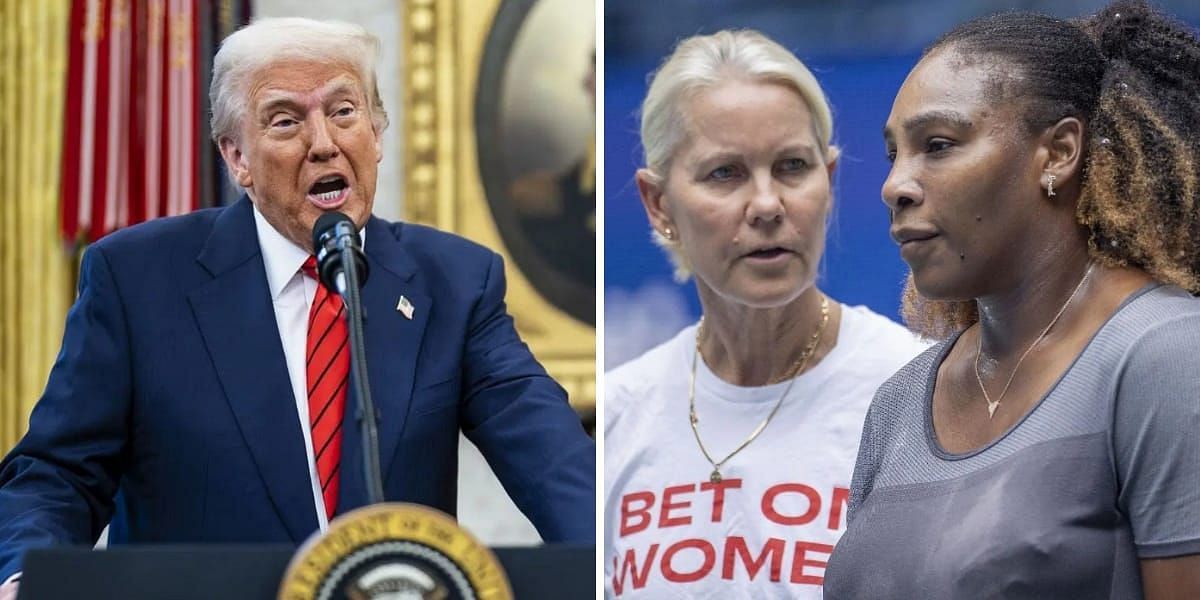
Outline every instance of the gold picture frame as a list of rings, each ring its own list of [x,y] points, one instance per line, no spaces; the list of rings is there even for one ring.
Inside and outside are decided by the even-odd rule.
[[[571,315],[541,294],[514,256],[513,238],[501,231],[494,205],[489,203],[479,153],[477,129],[477,96],[481,80],[495,80],[495,74],[485,73],[485,51],[497,19],[513,8],[500,0],[404,0],[402,9],[404,114],[404,204],[407,219],[463,235],[500,253],[505,261],[508,286],[506,301],[518,331],[551,376],[567,390],[573,406],[586,417],[594,414],[596,403],[596,334],[594,325]],[[528,8],[536,0],[518,0]]]

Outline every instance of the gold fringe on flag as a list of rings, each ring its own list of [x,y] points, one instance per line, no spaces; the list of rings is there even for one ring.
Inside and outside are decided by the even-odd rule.
[[[59,186],[63,129],[63,106],[67,65],[66,42],[71,0],[0,0],[0,191],[0,294],[0,455],[17,443],[27,426],[30,411],[41,394],[60,345],[65,315],[72,301],[75,259],[61,241],[59,230]]]

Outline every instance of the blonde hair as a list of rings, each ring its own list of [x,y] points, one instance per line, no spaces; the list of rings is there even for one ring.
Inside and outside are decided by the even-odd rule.
[[[213,61],[213,74],[209,93],[212,110],[211,121],[212,140],[219,144],[223,138],[237,139],[238,128],[248,106],[247,95],[254,76],[268,66],[282,61],[295,60],[342,63],[353,67],[364,86],[364,92],[369,103],[373,126],[381,133],[388,125],[388,118],[379,94],[375,69],[379,53],[379,40],[360,26],[336,21],[320,21],[303,18],[260,18],[225,38]]]
[[[689,124],[685,110],[686,103],[700,92],[725,82],[743,80],[779,84],[797,92],[809,110],[822,156],[827,161],[835,160],[838,150],[832,143],[832,112],[822,88],[810,70],[790,51],[757,31],[751,30],[724,30],[713,34],[694,36],[681,41],[654,74],[641,109],[641,138],[646,168],[660,184],[665,182],[671,160],[686,136]],[[690,276],[691,268],[679,249],[679,243],[652,230],[653,241],[666,251],[674,266],[676,279],[683,282]]]

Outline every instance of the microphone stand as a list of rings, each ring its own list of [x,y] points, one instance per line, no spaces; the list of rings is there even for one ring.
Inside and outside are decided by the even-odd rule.
[[[363,444],[365,481],[369,505],[384,502],[379,454],[380,454],[377,426],[377,418],[369,387],[362,321],[363,321],[358,270],[352,247],[347,241],[349,236],[337,237],[336,247],[340,254],[342,271],[336,282],[340,294],[344,299],[351,351],[351,378],[357,394],[357,418],[360,424]],[[352,231],[350,235],[358,235]]]

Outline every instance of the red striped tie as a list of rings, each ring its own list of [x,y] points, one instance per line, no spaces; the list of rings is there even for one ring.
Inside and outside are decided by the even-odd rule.
[[[343,316],[344,306],[341,298],[321,284],[316,274],[316,259],[310,255],[302,267],[303,272],[308,276],[318,280],[318,287],[310,310],[307,339],[306,363],[309,417],[314,455],[328,519],[334,515],[338,497],[342,426],[350,362],[347,325]]]

